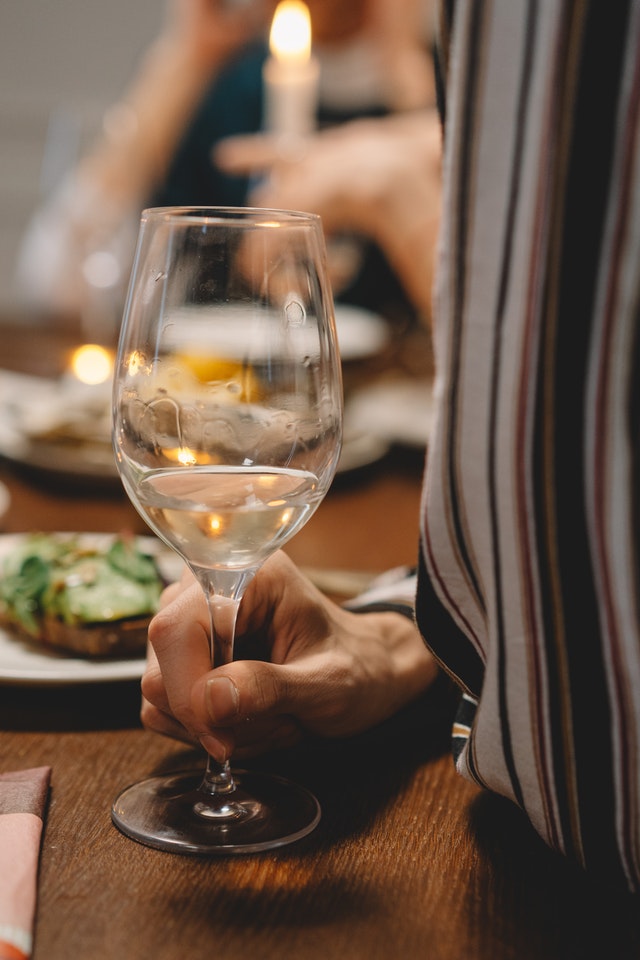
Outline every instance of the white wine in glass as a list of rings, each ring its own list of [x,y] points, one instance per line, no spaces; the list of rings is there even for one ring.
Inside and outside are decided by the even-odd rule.
[[[154,208],[143,212],[118,351],[113,397],[114,441],[117,464],[127,494],[150,528],[186,561],[204,591],[210,611],[212,665],[216,667],[233,660],[236,616],[245,589],[267,557],[286,543],[313,514],[331,485],[340,453],[342,428],[342,383],[331,292],[327,277],[324,240],[319,217],[303,213],[251,208],[186,208]],[[188,772],[152,777],[125,788],[112,805],[112,820],[126,835],[156,848],[198,854],[248,853],[277,847],[307,835],[320,820],[317,798],[299,784],[257,771],[237,770],[210,757],[204,774]]]

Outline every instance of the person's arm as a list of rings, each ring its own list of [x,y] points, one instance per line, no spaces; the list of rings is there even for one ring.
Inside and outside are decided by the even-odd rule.
[[[387,92],[387,105],[394,111],[414,110],[435,104],[435,81],[433,63],[431,58],[434,6],[433,0],[370,0],[369,31],[376,46]]]
[[[238,660],[211,671],[208,635],[209,617],[201,589],[190,576],[166,590],[163,608],[149,628],[150,651],[147,669],[142,682],[143,698],[142,720],[149,729],[180,739],[198,742],[219,761],[233,754],[239,757],[291,746],[305,733],[329,737],[349,736],[387,719],[429,687],[439,672],[412,619],[396,612],[350,612],[334,604],[318,591],[282,552],[268,559],[249,587],[241,604],[237,627],[238,644],[246,644],[256,637],[265,638],[270,660]]]
[[[261,3],[239,10],[226,5],[223,0],[175,0],[170,7],[164,28],[145,56],[135,80],[120,102],[108,111],[104,135],[81,164],[78,173],[80,179],[88,178],[113,197],[126,201],[148,196],[165,174],[178,141],[207,86],[231,54],[254,35],[258,24],[262,24]]]
[[[86,257],[95,251],[107,251],[120,272],[123,284],[139,214],[167,172],[175,150],[207,88],[233,52],[252,36],[262,22],[263,1],[257,0],[249,8],[233,9],[222,0],[172,0],[161,32],[144,57],[135,78],[119,102],[108,109],[100,136],[54,194],[35,212],[22,241],[16,279],[28,299],[46,306],[50,311],[81,312],[86,307],[87,285],[82,271]]]

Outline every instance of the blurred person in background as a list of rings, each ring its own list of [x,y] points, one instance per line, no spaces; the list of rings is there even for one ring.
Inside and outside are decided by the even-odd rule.
[[[100,310],[113,314],[104,321],[117,329],[141,208],[152,205],[281,205],[291,198],[297,208],[321,213],[329,235],[351,231],[367,239],[346,248],[348,263],[337,269],[334,280],[342,299],[381,312],[398,308],[404,315],[428,309],[410,281],[407,290],[396,236],[403,221],[387,215],[387,193],[399,190],[399,176],[434,195],[432,211],[438,211],[440,143],[435,112],[428,28],[428,2],[417,0],[309,0],[314,52],[321,64],[317,122],[320,132],[310,140],[297,168],[295,159],[278,157],[273,145],[267,162],[266,144],[238,143],[217,151],[226,138],[260,132],[263,118],[262,66],[268,53],[266,37],[276,0],[171,0],[161,32],[148,51],[129,90],[105,115],[102,136],[30,223],[21,251],[17,276],[29,299],[56,314],[93,315],[98,326]],[[402,115],[408,123],[421,112],[429,113],[430,135],[422,137],[425,154],[415,155],[409,173],[405,130],[400,126],[384,132],[387,118]],[[254,173],[267,164],[273,174],[253,193]],[[371,118],[367,127],[350,121],[361,117]],[[348,210],[341,201],[344,195],[353,198]],[[344,127],[338,138],[328,133]],[[373,141],[385,150],[370,149]]]

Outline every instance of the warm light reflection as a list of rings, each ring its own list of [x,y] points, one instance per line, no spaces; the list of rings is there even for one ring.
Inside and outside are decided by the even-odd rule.
[[[293,516],[294,511],[289,508],[282,512],[280,520],[280,527],[287,527],[290,521]]]
[[[163,448],[162,452],[165,458],[169,460],[184,466],[192,466],[197,465],[199,461],[196,453],[188,447],[178,447],[176,448]]]
[[[309,11],[306,5],[300,0],[283,0],[278,5],[275,12],[270,33],[270,50],[274,57],[281,62],[300,63],[308,61],[311,54],[311,25]]]
[[[95,385],[106,382],[111,376],[113,369],[113,357],[110,351],[99,345],[93,344],[85,344],[75,350],[72,355],[70,364],[73,375],[81,382],[90,385]]]
[[[185,466],[191,466],[197,464],[197,456],[188,448],[179,448],[176,459],[181,464]]]
[[[136,350],[135,350],[128,356],[127,367],[128,375],[132,377],[137,375],[146,363],[146,359],[142,353]]]
[[[222,530],[223,526],[223,521],[221,517],[213,513],[209,518],[209,529],[212,534],[218,534]]]

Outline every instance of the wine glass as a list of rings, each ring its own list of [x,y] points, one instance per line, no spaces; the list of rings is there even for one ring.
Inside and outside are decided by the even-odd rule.
[[[121,334],[114,380],[114,445],[119,472],[129,498],[151,529],[186,561],[205,593],[210,611],[212,664],[218,666],[233,660],[235,624],[242,593],[266,558],[290,539],[314,513],[332,482],[340,451],[342,426],[342,384],[332,299],[326,274],[324,238],[318,216],[263,208],[152,208],[143,212]],[[313,794],[288,780],[254,771],[236,771],[210,757],[205,774],[185,773],[154,777],[126,788],[114,802],[111,818],[124,833],[150,846],[188,854],[251,853],[289,843],[309,833],[319,821],[320,808]]]

